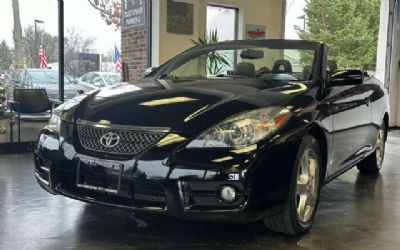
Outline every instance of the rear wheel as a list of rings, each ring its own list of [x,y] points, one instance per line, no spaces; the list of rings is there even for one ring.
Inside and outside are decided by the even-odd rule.
[[[375,174],[379,172],[382,168],[383,164],[385,151],[386,135],[386,125],[384,121],[379,129],[378,139],[377,137],[377,139],[375,152],[366,158],[357,165],[358,170],[363,174]]]
[[[320,188],[322,180],[322,159],[320,149],[318,143],[314,137],[308,134],[303,140],[300,146],[297,156],[294,169],[289,196],[287,201],[283,209],[279,213],[274,216],[264,220],[266,227],[273,231],[294,235],[305,233],[311,228],[319,202]]]

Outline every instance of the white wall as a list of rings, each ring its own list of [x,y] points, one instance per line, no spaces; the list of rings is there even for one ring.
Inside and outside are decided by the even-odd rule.
[[[239,10],[239,39],[243,39],[244,35],[244,28],[245,24],[262,24],[267,26],[267,38],[284,38],[284,26],[283,11],[285,0],[175,0],[178,1],[192,3],[194,6],[194,26],[192,35],[184,35],[167,33],[167,0],[153,0],[153,15],[152,60],[153,66],[158,66],[169,59],[194,45],[190,39],[196,40],[203,37],[207,26],[206,18],[207,14],[206,10],[207,4],[214,4],[238,8]]]
[[[389,10],[389,1],[387,0],[381,0],[380,19],[380,25],[378,41],[377,62],[376,72],[376,76],[379,80],[383,82],[385,81],[386,59],[387,43],[388,31],[388,27],[389,21],[388,23],[389,14],[388,16]]]
[[[376,77],[386,84],[385,85],[389,87],[390,103],[390,126],[395,127],[400,127],[400,15],[399,10],[400,0],[381,0],[381,14],[379,38],[378,44],[377,67]],[[395,5],[396,1],[398,5]]]
[[[393,33],[392,46],[390,68],[390,82],[389,86],[390,96],[391,118],[391,126],[396,126],[396,127],[400,126],[400,38],[400,12],[399,14],[400,7],[395,5],[394,18]],[[397,4],[400,5],[400,1],[397,0]]]

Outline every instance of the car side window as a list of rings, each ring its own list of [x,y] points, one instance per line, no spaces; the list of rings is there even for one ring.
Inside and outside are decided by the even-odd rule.
[[[85,82],[89,83],[90,81],[94,76],[93,74],[88,74],[86,75],[82,78],[83,83],[84,82]]]
[[[97,82],[102,83],[102,80],[100,76],[98,75],[97,75],[91,79],[91,83],[93,84]]]
[[[28,72],[26,71],[24,71],[23,78],[23,82],[26,83],[32,84],[32,79]]]
[[[18,71],[15,75],[15,81],[22,83],[23,79],[23,75],[24,71],[20,71],[22,70]]]

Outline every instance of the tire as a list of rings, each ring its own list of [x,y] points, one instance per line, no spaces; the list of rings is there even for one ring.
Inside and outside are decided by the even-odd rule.
[[[386,136],[387,131],[386,130],[386,126],[385,122],[383,122],[379,130],[379,134],[377,139],[376,148],[374,152],[359,163],[357,165],[358,170],[363,174],[375,174],[379,173],[383,166],[385,150]]]
[[[320,188],[322,184],[323,177],[322,158],[319,145],[316,139],[311,135],[305,136],[300,145],[296,158],[295,165],[293,170],[289,196],[282,210],[274,216],[264,219],[264,224],[268,229],[273,231],[291,235],[298,235],[306,233],[311,228],[318,206],[320,194]]]

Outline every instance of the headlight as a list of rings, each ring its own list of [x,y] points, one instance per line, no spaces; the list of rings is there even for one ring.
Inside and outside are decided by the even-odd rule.
[[[271,107],[248,112],[242,114],[226,120],[210,129],[194,140],[186,147],[190,148],[228,147],[244,147],[258,142],[277,130],[290,116],[290,112],[288,109],[280,107]]]
[[[60,105],[60,106],[56,108],[53,112],[49,121],[49,123],[47,127],[52,130],[58,132],[60,132],[61,120],[61,115],[63,110],[63,106],[65,105]]]

